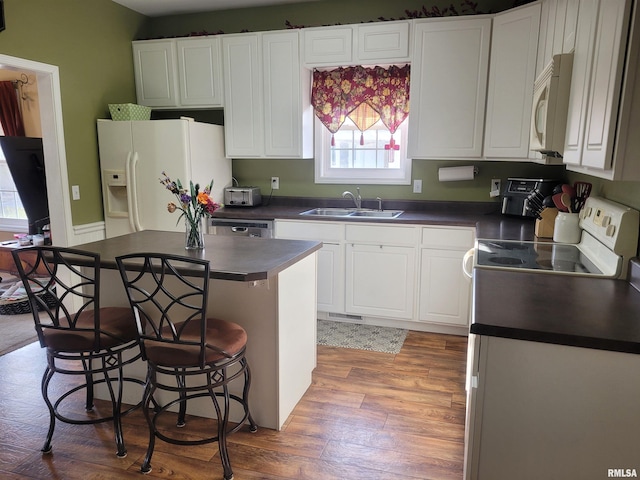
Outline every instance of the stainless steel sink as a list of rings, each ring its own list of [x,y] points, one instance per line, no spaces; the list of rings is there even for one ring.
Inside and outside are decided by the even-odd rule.
[[[317,208],[301,212],[300,215],[307,216],[339,217],[355,217],[378,218],[396,218],[404,212],[400,210],[383,210],[361,209],[328,208],[327,208]]]
[[[390,210],[357,210],[348,216],[357,217],[384,218],[395,218],[401,215],[404,211]]]
[[[311,216],[325,216],[340,217],[349,216],[354,211],[353,209],[335,208],[316,208],[300,213],[300,215]]]

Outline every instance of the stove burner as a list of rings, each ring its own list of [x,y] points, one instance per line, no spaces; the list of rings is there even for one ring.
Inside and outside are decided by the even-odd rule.
[[[490,262],[501,265],[521,265],[525,263],[525,261],[521,259],[517,258],[509,257],[493,257],[488,259]]]

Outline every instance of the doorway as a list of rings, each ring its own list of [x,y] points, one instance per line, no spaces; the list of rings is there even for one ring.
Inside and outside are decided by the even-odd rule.
[[[0,68],[9,70],[28,71],[36,77],[38,86],[40,114],[42,129],[42,138],[45,163],[51,231],[52,237],[57,245],[70,247],[73,243],[73,228],[72,224],[63,125],[62,116],[59,71],[57,66],[32,61],[0,54]]]

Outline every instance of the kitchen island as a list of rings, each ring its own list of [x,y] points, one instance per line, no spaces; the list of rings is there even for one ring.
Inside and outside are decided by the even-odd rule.
[[[611,470],[637,475],[640,470],[637,435],[640,430],[640,330],[640,263],[632,261],[630,281],[479,269],[474,270],[474,305],[468,353],[465,480],[494,480],[560,478],[600,479],[610,477]]]
[[[114,258],[123,254],[137,252],[156,252],[183,255],[210,260],[211,277],[208,308],[208,315],[235,322],[244,327],[248,334],[247,357],[252,375],[250,406],[253,417],[261,427],[279,429],[311,383],[311,375],[316,363],[316,252],[321,246],[319,242],[205,235],[205,250],[188,252],[184,248],[184,234],[180,233],[149,230],[80,245],[74,248],[101,254],[101,306],[129,306]],[[214,413],[210,400],[198,399],[188,404],[188,413],[199,416],[213,417]],[[129,375],[145,379],[146,363],[137,361]],[[125,391],[124,402],[133,404],[138,403],[141,391]],[[98,392],[97,396],[103,399],[106,392]]]

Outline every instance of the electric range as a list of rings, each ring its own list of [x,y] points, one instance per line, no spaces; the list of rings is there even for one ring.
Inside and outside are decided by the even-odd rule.
[[[557,243],[549,241],[523,241],[484,239],[477,239],[472,254],[474,268],[485,268],[544,273],[611,278],[626,278],[630,258],[637,256],[639,224],[639,212],[624,205],[597,197],[589,197],[579,215],[579,224],[581,231],[581,240],[578,244]]]

